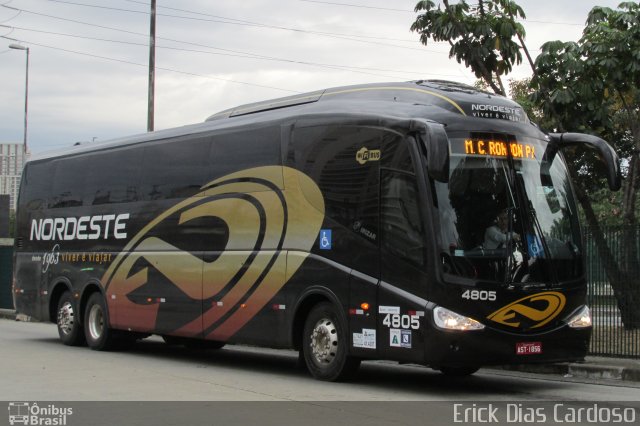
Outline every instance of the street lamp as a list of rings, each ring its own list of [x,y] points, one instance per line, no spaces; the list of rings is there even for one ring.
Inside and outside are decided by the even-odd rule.
[[[29,48],[13,43],[9,45],[9,49],[13,49],[26,51],[26,68],[25,91],[25,102],[24,125],[24,142],[23,147],[25,154],[27,151],[27,134],[28,112],[28,87],[29,65]]]

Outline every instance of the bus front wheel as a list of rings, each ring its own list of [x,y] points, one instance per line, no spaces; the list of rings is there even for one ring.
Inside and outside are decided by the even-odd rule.
[[[347,379],[355,374],[360,364],[360,359],[347,356],[349,340],[346,334],[346,327],[333,306],[327,302],[323,302],[313,308],[306,319],[303,333],[302,346],[302,355],[308,370],[314,378],[326,381],[338,381]]]

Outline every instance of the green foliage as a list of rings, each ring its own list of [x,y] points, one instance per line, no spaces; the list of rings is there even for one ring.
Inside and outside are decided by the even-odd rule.
[[[612,200],[622,206],[622,219],[628,224],[633,224],[637,210],[638,170],[628,166],[633,163],[637,165],[640,145],[640,4],[633,2],[620,3],[617,10],[604,7],[594,7],[589,14],[581,39],[577,42],[549,41],[542,46],[542,52],[536,60],[538,78],[533,80],[533,91],[530,98],[534,105],[540,106],[544,115],[551,118],[551,126],[562,131],[573,131],[597,134],[609,141],[623,159],[623,171],[626,176],[624,196],[620,199]],[[593,161],[587,153],[577,152],[577,172],[581,185],[592,197],[595,209],[603,200],[593,196],[605,185],[600,179],[596,179],[598,162]],[[615,212],[616,208],[609,204],[609,212]]]
[[[621,10],[599,7],[593,8],[588,17],[587,24],[578,43],[572,42],[551,41],[542,45],[542,52],[535,61],[539,77],[533,81],[534,92],[532,96],[532,101],[543,108],[545,114],[554,115],[558,125],[574,131],[590,129],[599,132],[615,132],[615,112],[623,110],[628,115],[636,112],[640,93],[638,89],[640,82],[640,6],[636,3],[629,2],[620,4]]]
[[[509,91],[511,99],[520,104],[526,113],[530,120],[537,124],[543,131],[552,131],[555,124],[549,117],[545,115],[540,105],[536,103],[531,99],[534,92],[532,86],[531,77],[519,80],[509,80]]]
[[[599,225],[604,226],[618,226],[622,225],[622,216],[623,212],[622,207],[622,201],[623,195],[620,191],[616,192],[610,192],[607,188],[594,189],[594,190],[588,194],[590,199],[593,210],[598,220]],[[636,199],[635,210],[640,211],[640,198]],[[586,223],[586,219],[582,216],[581,219],[582,223]]]
[[[505,94],[500,82],[500,76],[508,74],[514,65],[522,63],[521,47],[513,38],[525,38],[525,28],[514,20],[518,18],[526,18],[523,9],[512,0],[479,0],[477,4],[470,5],[466,0],[462,0],[455,4],[449,4],[449,0],[443,0],[445,8],[437,7],[432,0],[423,0],[416,3],[415,12],[422,12],[411,26],[411,30],[419,33],[421,42],[427,45],[430,39],[436,42],[445,41],[451,45],[449,57],[455,57],[458,63],[463,63],[474,72],[477,78],[484,80],[496,93]]]

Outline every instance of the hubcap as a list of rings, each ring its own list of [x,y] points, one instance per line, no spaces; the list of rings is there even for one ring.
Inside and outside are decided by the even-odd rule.
[[[74,324],[74,312],[73,307],[71,303],[67,301],[60,308],[58,312],[57,321],[58,326],[61,331],[66,335],[71,334]]]
[[[89,314],[89,318],[88,322],[90,335],[93,340],[99,340],[104,330],[104,317],[103,312],[100,306],[96,304],[91,307]]]
[[[317,322],[312,331],[310,344],[311,352],[315,361],[319,364],[330,364],[336,356],[338,348],[338,333],[333,321],[323,318]]]

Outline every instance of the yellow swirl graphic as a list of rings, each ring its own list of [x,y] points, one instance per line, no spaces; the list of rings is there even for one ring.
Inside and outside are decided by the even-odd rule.
[[[204,186],[200,193],[173,206],[145,226],[126,246],[111,265],[103,277],[110,309],[112,327],[151,332],[158,331],[158,314],[164,302],[151,297],[147,300],[135,301],[133,295],[149,282],[150,266],[176,287],[189,302],[186,309],[195,310],[194,306],[201,306],[189,321],[175,324],[175,328],[160,331],[185,336],[203,336],[216,340],[226,340],[239,330],[267,304],[301,265],[307,255],[287,256],[289,249],[308,254],[318,234],[324,217],[324,201],[320,190],[310,178],[297,170],[285,167],[269,166],[245,170],[217,179]],[[160,225],[178,215],[177,229],[171,231],[180,233],[180,226],[197,219],[215,218],[225,223],[228,235],[225,247],[212,261],[207,261],[183,247],[179,248],[163,240],[156,230]],[[134,273],[134,265],[147,265]],[[158,299],[164,298],[164,294],[157,294]]]
[[[520,327],[521,322],[516,316],[516,314],[536,323],[531,328],[538,328],[548,323],[558,315],[564,307],[566,302],[566,298],[562,293],[549,291],[535,294],[520,299],[498,310],[487,317],[488,319],[501,324],[515,328]],[[531,306],[531,302],[535,303],[540,301],[547,304],[542,310]]]

